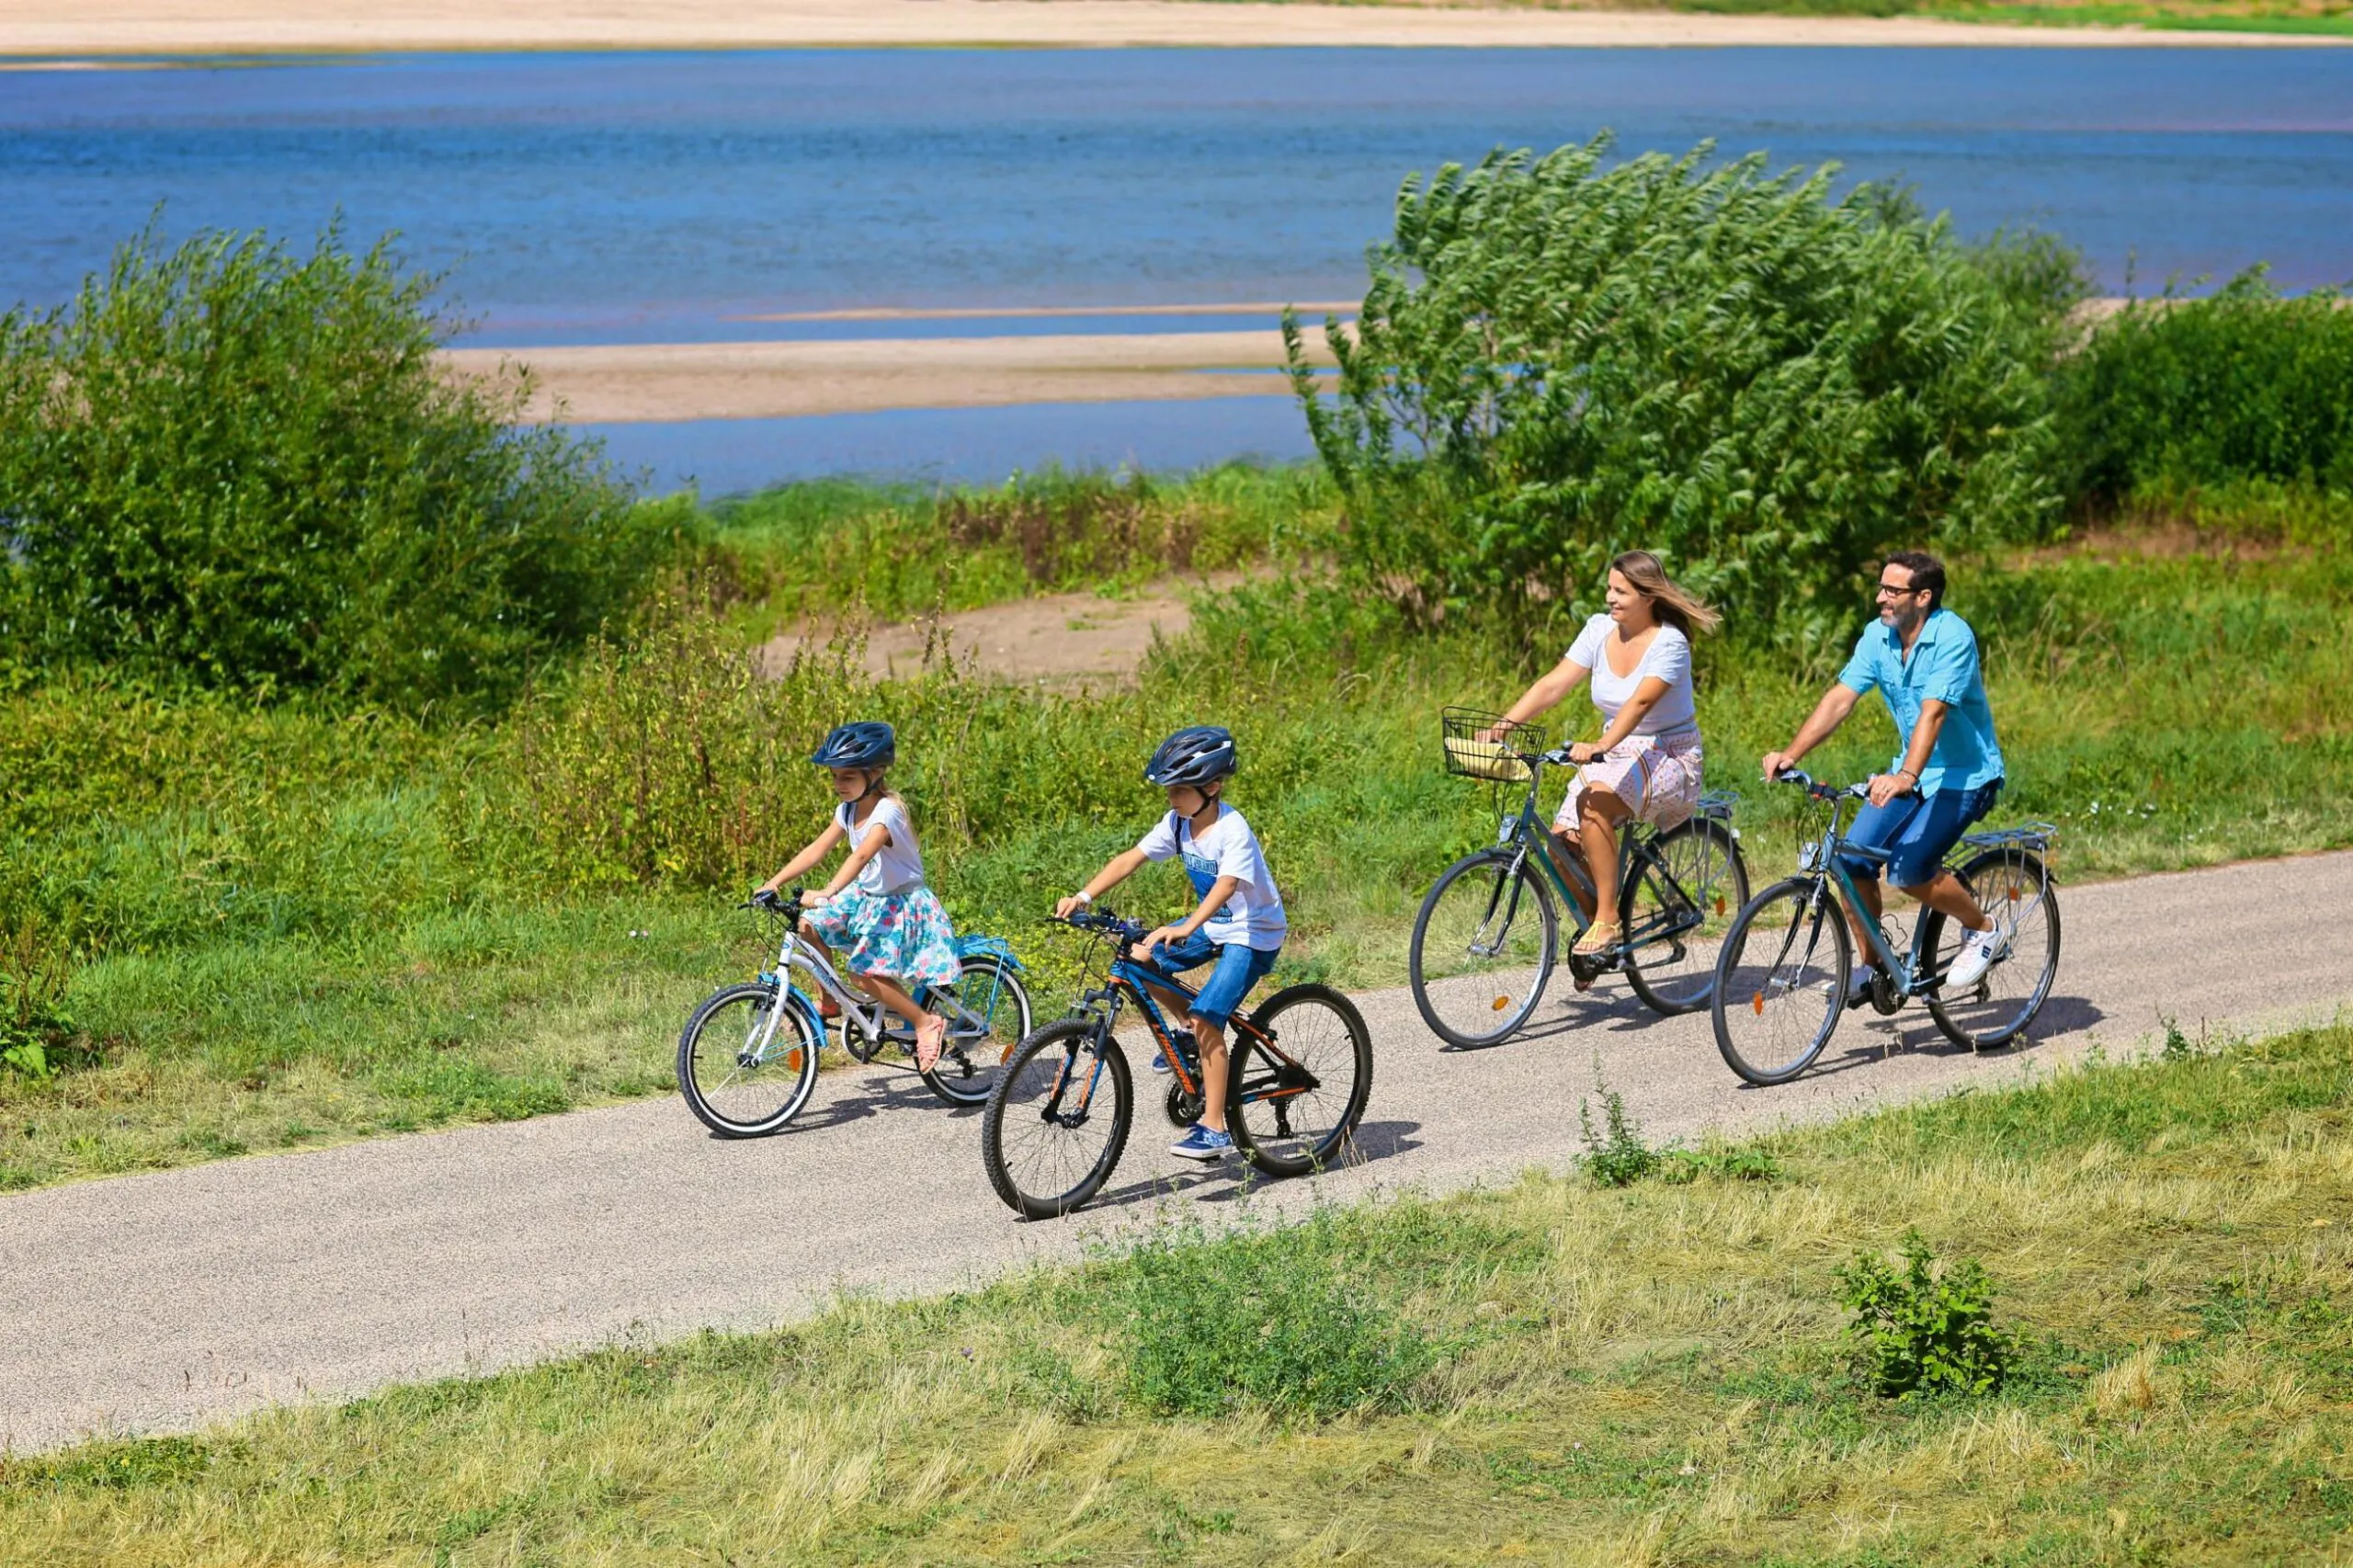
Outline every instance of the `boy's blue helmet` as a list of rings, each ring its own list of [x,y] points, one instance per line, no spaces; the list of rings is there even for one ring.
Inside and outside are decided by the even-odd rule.
[[[1237,766],[1236,745],[1229,730],[1219,726],[1191,726],[1176,732],[1162,743],[1143,768],[1146,782],[1164,787],[1182,785],[1199,787],[1235,773]]]
[[[811,757],[813,763],[825,767],[875,770],[888,767],[895,759],[895,737],[892,725],[879,722],[859,722],[841,725],[832,730]]]

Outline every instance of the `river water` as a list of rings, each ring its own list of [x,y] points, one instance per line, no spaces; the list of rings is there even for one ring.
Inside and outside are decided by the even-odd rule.
[[[487,344],[693,340],[844,333],[1104,329],[1105,322],[758,323],[745,315],[862,307],[1097,306],[1350,298],[1404,176],[1503,145],[1549,147],[1614,129],[1621,150],[1685,149],[1704,138],[1793,165],[1838,161],[1852,177],[1902,179],[1972,235],[2006,225],[2052,229],[2081,247],[2105,290],[2227,274],[2261,260],[2294,289],[2353,278],[2353,50],[911,51],[405,57],[236,67],[163,62],[149,69],[0,74],[0,301],[55,301],[153,214],[167,236],[200,226],[258,227],[302,236],[338,214],[355,237],[398,230],[404,256],[451,275],[450,290]],[[1054,457],[1099,461],[1122,444],[1118,421],[1055,414],[856,416],[824,427],[611,426],[620,455],[720,489],[829,466],[983,474]],[[1214,404],[1140,408],[1128,454],[1149,463],[1197,462],[1226,450],[1298,451],[1297,417],[1264,398],[1255,441]],[[1125,318],[1121,331],[1230,324],[1188,318]]]

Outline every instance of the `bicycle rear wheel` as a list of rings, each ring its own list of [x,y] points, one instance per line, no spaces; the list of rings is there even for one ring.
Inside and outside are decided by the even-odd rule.
[[[769,984],[747,983],[722,988],[696,1007],[681,1034],[676,1064],[679,1088],[689,1108],[714,1134],[730,1139],[760,1136],[779,1131],[804,1107],[815,1085],[822,1029],[806,1005]]]
[[[934,994],[935,1007],[950,1021],[949,1035],[938,1062],[922,1079],[936,1096],[952,1106],[972,1106],[985,1103],[1017,1044],[1031,1031],[1031,1007],[1026,989],[1015,967],[995,956],[977,955],[963,959],[958,982],[951,990]]]
[[[1451,1046],[1472,1049],[1498,1043],[1523,1026],[1535,1010],[1552,971],[1558,951],[1558,920],[1549,892],[1519,852],[1496,848],[1464,858],[1442,873],[1423,902],[1410,942],[1409,978],[1415,1005],[1427,1027]]]
[[[1711,1002],[1713,1031],[1726,1063],[1743,1079],[1763,1086],[1789,1082],[1812,1065],[1830,1039],[1842,1015],[1850,970],[1850,941],[1841,910],[1825,880],[1800,876],[1777,882],[1740,909],[1722,944]]]
[[[1672,1017],[1705,1007],[1712,992],[1718,947],[1732,920],[1749,900],[1748,881],[1737,842],[1728,826],[1711,818],[1696,818],[1658,837],[1653,848],[1658,862],[1642,864],[1626,896],[1625,928],[1632,947],[1623,965],[1631,988],[1652,1009]],[[1645,940],[1644,932],[1661,933]]]
[[[2053,983],[2061,944],[2061,926],[2054,887],[2041,858],[2024,848],[1991,848],[1960,867],[1958,874],[1994,921],[2002,938],[2001,958],[1966,994],[1949,997],[1930,990],[1925,998],[1938,1028],[1955,1043],[1977,1051],[2006,1045],[2026,1030],[2047,1000]],[[1964,927],[1931,910],[1924,915],[1920,948],[1931,956],[1931,973],[1948,973],[1966,935]]]
[[[1128,1063],[1117,1042],[1092,1018],[1071,1017],[1048,1025],[1019,1044],[1006,1066],[983,1112],[982,1154],[990,1183],[1002,1200],[1028,1219],[1040,1220],[1068,1214],[1096,1195],[1120,1158],[1132,1119],[1133,1094]]]
[[[1232,1033],[1229,1048],[1237,1069],[1229,1075],[1226,1120],[1238,1148],[1255,1167],[1272,1176],[1294,1176],[1325,1167],[1336,1160],[1362,1116],[1371,1086],[1372,1059],[1369,1030],[1352,1001],[1329,986],[1311,983],[1286,987],[1256,1010],[1247,1023],[1264,1041],[1239,1028]]]

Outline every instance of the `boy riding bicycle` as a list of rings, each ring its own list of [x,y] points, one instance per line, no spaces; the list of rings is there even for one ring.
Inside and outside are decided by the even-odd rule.
[[[1189,1004],[1177,993],[1152,986],[1154,995],[1173,1010],[1189,1010],[1188,1026],[1200,1051],[1205,1102],[1199,1122],[1171,1146],[1171,1153],[1190,1160],[1219,1161],[1234,1147],[1224,1120],[1229,1066],[1225,1027],[1252,987],[1273,968],[1288,931],[1283,905],[1258,842],[1240,812],[1222,801],[1223,783],[1237,768],[1232,733],[1219,726],[1194,726],[1169,735],[1144,767],[1144,779],[1165,790],[1170,811],[1135,846],[1113,858],[1078,893],[1059,901],[1055,914],[1063,919],[1111,890],[1148,862],[1181,858],[1199,903],[1189,916],[1149,933],[1136,949],[1141,960],[1168,978],[1214,961],[1214,970]],[[1169,1071],[1165,1051],[1152,1063],[1156,1072]]]

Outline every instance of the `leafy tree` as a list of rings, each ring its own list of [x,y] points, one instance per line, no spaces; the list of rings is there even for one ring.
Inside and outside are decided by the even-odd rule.
[[[1876,554],[1904,545],[1960,546],[2035,535],[2055,520],[2060,497],[2049,478],[2046,365],[2064,308],[2080,290],[2066,256],[2044,242],[1998,246],[1993,266],[1896,194],[1868,187],[1834,198],[1835,168],[1769,176],[1758,154],[1712,166],[1710,143],[1677,159],[1652,153],[1607,168],[1608,136],[1543,156],[1505,152],[1404,185],[1392,239],[1371,252],[1370,285],[1355,334],[1326,324],[1340,368],[1336,398],[1318,397],[1295,319],[1285,321],[1292,372],[1318,449],[1347,500],[1338,553],[1349,574],[1428,622],[1461,609],[1536,619],[1594,608],[1606,560],[1624,548],[1649,548],[1736,615],[1735,629],[1776,642],[1820,642],[1849,635]]]
[[[458,382],[438,371],[434,354],[450,324],[429,307],[438,278],[401,272],[384,243],[354,256],[331,227],[304,257],[258,234],[202,233],[166,254],[151,230],[128,244],[63,308],[0,315],[0,519],[9,563],[0,570],[0,658],[34,668],[99,663],[142,677],[263,692],[309,689],[400,706],[495,704],[516,689],[536,658],[581,641],[631,598],[660,557],[666,524],[610,477],[598,451],[551,427],[519,425],[525,381]]]

